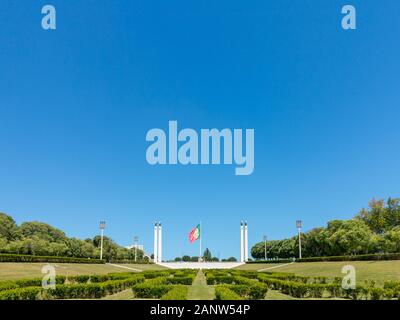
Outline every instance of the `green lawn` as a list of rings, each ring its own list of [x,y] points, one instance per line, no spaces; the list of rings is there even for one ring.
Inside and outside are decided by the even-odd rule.
[[[272,290],[268,290],[267,294],[266,295],[265,300],[296,300],[296,299],[288,295],[283,294],[278,291]]]
[[[319,276],[336,277],[345,276],[341,272],[343,266],[348,265],[354,266],[356,270],[356,279],[359,284],[361,284],[366,280],[374,280],[378,285],[382,285],[385,281],[392,280],[400,281],[400,260],[396,260],[392,261],[355,261],[333,262],[318,262],[296,263],[272,269],[269,271],[284,272],[292,272],[298,275],[311,276]],[[259,270],[271,267],[270,264],[249,264],[238,267],[237,269],[254,270]]]
[[[105,264],[79,264],[57,263],[51,263],[51,265],[55,267],[57,275],[64,275],[97,274],[103,274],[119,272],[129,272],[129,269],[122,268]],[[23,278],[29,278],[42,277],[43,275],[41,272],[42,267],[48,263],[0,263],[0,280],[7,280]],[[141,270],[160,270],[164,267],[152,264],[124,264],[123,266]]]
[[[134,298],[133,292],[132,289],[127,289],[125,290],[124,290],[115,294],[104,297],[102,300],[133,300]]]
[[[206,278],[204,274],[200,269],[199,271],[191,286],[189,287],[188,294],[188,300],[213,300],[215,296],[214,287],[212,286],[208,286],[206,282]]]

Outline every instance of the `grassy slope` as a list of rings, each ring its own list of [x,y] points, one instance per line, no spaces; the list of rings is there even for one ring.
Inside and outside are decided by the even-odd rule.
[[[102,274],[118,272],[129,272],[130,270],[109,265],[93,264],[78,264],[56,263],[50,264],[55,267],[57,275],[68,275],[91,274]],[[23,278],[29,278],[42,277],[41,269],[47,263],[0,263],[0,280],[7,280]],[[156,265],[151,265],[139,264],[135,265],[131,264],[125,266],[142,270],[150,270],[163,269],[163,267]]]
[[[393,261],[370,261],[324,262],[317,262],[297,263],[273,269],[270,271],[283,272],[292,272],[299,275],[312,276],[329,276],[327,277],[344,276],[341,272],[342,267],[346,265],[351,265],[355,267],[356,271],[356,276],[357,282],[361,284],[366,280],[372,280],[376,281],[378,285],[382,285],[384,281],[393,280],[400,281],[400,260]],[[238,267],[238,269],[247,269],[258,270],[269,267],[269,264],[252,264]]]
[[[188,300],[213,300],[215,296],[214,288],[211,286],[207,285],[205,276],[201,270],[199,270],[199,271],[191,286],[189,287],[188,294]]]
[[[132,289],[127,289],[125,290],[124,290],[115,294],[107,296],[102,298],[102,300],[132,300],[134,299],[134,295],[133,294]]]

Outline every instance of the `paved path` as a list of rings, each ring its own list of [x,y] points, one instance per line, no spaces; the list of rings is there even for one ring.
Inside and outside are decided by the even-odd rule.
[[[129,267],[115,264],[107,263],[107,264],[112,266],[126,269],[138,272],[142,272],[144,270]]]
[[[273,269],[278,268],[289,265],[293,264],[295,262],[290,262],[292,263],[288,263],[284,264],[271,267],[265,268],[258,270],[256,271],[260,272]]]
[[[171,269],[229,269],[234,268],[243,264],[245,263],[237,262],[165,262],[163,263],[159,263],[157,264]]]
[[[199,271],[191,286],[188,289],[188,300],[213,300],[215,296],[215,291],[213,286],[208,286],[206,280],[206,278],[204,274],[200,269]]]

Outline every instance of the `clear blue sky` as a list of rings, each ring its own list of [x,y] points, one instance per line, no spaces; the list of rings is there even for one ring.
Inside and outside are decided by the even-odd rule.
[[[49,223],[65,231],[68,235],[83,238],[95,236],[100,219],[107,220],[106,234],[122,245],[130,244],[134,235],[152,252],[152,224],[157,219],[164,223],[164,258],[171,258],[183,254],[198,255],[198,244],[188,244],[187,233],[201,220],[204,228],[203,245],[220,257],[239,256],[239,221],[248,219],[250,245],[260,240],[265,233],[271,240],[291,236],[296,232],[295,219],[302,218],[305,230],[324,225],[328,220],[350,218],[371,199],[399,196],[400,167],[400,84],[399,1],[324,1],[320,0],[238,1],[102,1],[75,0],[17,1],[5,0],[0,5],[0,210],[13,216],[19,222],[37,220]],[[177,120],[180,128],[255,128],[255,172],[250,176],[235,176],[233,166],[150,166],[145,161],[146,131],[156,127],[167,128],[168,120]],[[341,7],[349,2],[357,7],[357,31],[341,30]],[[44,31],[41,27],[41,6],[51,3],[57,8],[57,31]]]

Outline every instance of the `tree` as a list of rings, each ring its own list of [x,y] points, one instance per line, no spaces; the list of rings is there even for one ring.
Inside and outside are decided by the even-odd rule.
[[[191,256],[185,255],[182,257],[182,261],[187,262],[189,262],[191,258],[189,257]]]
[[[207,248],[206,248],[203,254],[203,257],[204,261],[211,261],[212,256],[211,251]]]
[[[338,220],[334,221],[333,233],[329,236],[328,241],[330,244],[331,254],[334,255],[360,254],[365,253],[369,253],[370,243],[371,238],[373,234],[372,232],[364,222],[359,220],[347,220],[343,221]],[[328,223],[328,231],[331,229]]]
[[[400,199],[389,198],[385,204],[384,200],[374,200],[370,201],[368,209],[362,209],[356,217],[356,219],[364,221],[372,231],[376,233],[381,234],[395,227],[400,225]]]
[[[17,225],[12,217],[4,213],[0,213],[0,238],[4,238],[8,241],[12,241],[18,239],[20,235],[19,233],[19,229]]]
[[[177,257],[173,260],[176,262],[178,262],[182,261],[182,258],[181,257]]]
[[[37,237],[43,240],[53,242],[58,242],[65,241],[67,238],[64,232],[45,223],[39,222],[33,221],[35,222],[26,222],[22,223],[20,228],[21,232],[24,237]]]
[[[383,235],[383,245],[385,252],[393,253],[397,253],[400,252],[400,226],[397,226]]]
[[[234,257],[230,257],[226,260],[229,262],[237,262],[237,259]]]

